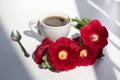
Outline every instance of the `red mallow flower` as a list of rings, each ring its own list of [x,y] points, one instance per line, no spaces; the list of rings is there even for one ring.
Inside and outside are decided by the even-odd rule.
[[[78,45],[74,42],[68,38],[62,37],[63,38],[59,38],[58,41],[57,39],[55,43],[52,43],[48,49],[48,54],[49,52],[48,57],[48,59],[50,63],[53,67],[55,70],[60,71],[70,70],[76,67],[77,61],[76,62],[77,58],[76,60],[76,54],[78,50],[76,49],[78,49]]]
[[[108,33],[107,29],[103,26],[101,24],[98,20],[92,20],[92,21],[88,23],[88,25],[81,28],[80,31],[82,38],[83,42],[85,45],[94,46],[98,48],[103,48],[104,47],[108,44],[107,39],[108,37]]]
[[[104,57],[103,50],[103,48],[98,48],[98,52],[97,59],[103,57]]]
[[[52,41],[47,38],[45,38],[42,42],[40,46],[38,46],[33,55],[33,57],[34,61],[38,64],[41,64],[42,62],[42,58],[46,53],[46,51],[52,42]]]
[[[73,41],[77,43],[79,45],[81,45],[82,41],[80,36],[73,38]]]
[[[78,64],[76,65],[81,66],[86,66],[91,65],[96,61],[96,57],[98,53],[98,49],[94,47],[90,46],[85,46],[85,45],[81,48],[80,49],[80,50],[78,54],[77,53]]]

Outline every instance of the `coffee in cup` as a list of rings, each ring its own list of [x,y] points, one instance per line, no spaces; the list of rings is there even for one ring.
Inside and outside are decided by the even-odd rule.
[[[65,24],[69,23],[70,20],[65,18],[66,17],[58,16],[48,16],[50,17],[45,17],[47,18],[43,19],[43,23],[46,25],[54,27],[57,27],[67,25]]]
[[[71,20],[69,16],[63,13],[55,12],[51,13],[49,13],[47,14],[41,15],[40,19],[36,22],[32,21],[33,22],[30,22],[29,26],[31,29],[32,30],[33,30],[32,26],[33,27],[35,28],[36,27],[32,25],[35,24],[37,25],[37,30],[40,35],[44,37],[48,38],[53,41],[54,41],[59,38],[62,37],[67,37],[68,34],[70,30],[71,26]]]

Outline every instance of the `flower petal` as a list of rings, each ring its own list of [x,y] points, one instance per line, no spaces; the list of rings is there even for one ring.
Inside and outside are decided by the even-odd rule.
[[[78,45],[77,44],[68,38],[62,37],[63,38],[59,38],[55,43],[52,43],[48,49],[48,54],[49,52],[48,57],[48,59],[50,63],[53,67],[55,70],[60,71],[70,70],[76,67],[77,62],[76,55],[76,54],[78,50],[77,51]]]
[[[42,41],[41,45],[38,46],[33,55],[33,57],[34,61],[38,64],[41,64],[42,62],[42,58],[46,53],[47,48],[49,47],[52,42],[52,41],[47,38],[46,38]]]
[[[91,20],[93,21],[89,22],[87,26],[81,28],[80,32],[81,34],[82,39],[84,44],[90,46],[94,46],[98,48],[102,48],[106,46],[108,42],[107,41],[108,36],[108,32],[106,28],[103,26],[101,24],[98,20]]]

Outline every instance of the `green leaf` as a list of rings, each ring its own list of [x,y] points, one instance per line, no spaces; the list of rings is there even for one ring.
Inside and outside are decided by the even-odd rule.
[[[47,60],[47,55],[46,55],[42,57],[42,60],[45,61]]]
[[[88,23],[91,19],[88,17],[84,17],[83,16],[82,21]]]
[[[51,68],[52,67],[49,63],[48,59],[46,58],[48,58],[47,55],[47,54],[43,56],[42,59],[43,61],[41,66],[43,67],[41,68]]]
[[[47,67],[47,68],[51,68],[51,66],[48,61],[45,61],[45,63]]]
[[[90,18],[88,17],[83,17],[82,19],[78,19],[77,17],[76,17],[71,20],[77,23],[78,24],[74,27],[78,29],[79,29],[84,26],[87,25],[90,20]]]
[[[41,65],[43,69],[44,67],[44,69],[48,67],[46,65],[43,61]]]
[[[77,24],[75,27],[75,28],[79,29],[83,26],[81,24]]]

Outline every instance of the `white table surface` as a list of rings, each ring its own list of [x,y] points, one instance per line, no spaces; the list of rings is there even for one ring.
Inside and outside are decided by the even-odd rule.
[[[98,0],[0,0],[0,80],[120,80],[120,28],[120,1],[118,0],[102,0],[104,1]],[[36,46],[40,44],[41,42],[40,36],[31,32],[28,26],[29,21],[34,20],[38,20],[39,16],[44,13],[46,13],[47,12],[62,12],[68,14],[71,18],[78,17],[80,18],[84,16],[88,16],[92,18],[93,19],[99,19],[107,28],[109,32],[109,35],[108,44],[104,49],[104,51],[105,57],[101,59],[96,61],[96,62],[93,66],[83,67],[78,67],[73,70],[71,70],[67,72],[55,73],[48,70],[41,69],[36,65],[31,56],[30,55],[30,58],[25,58],[18,44],[10,39],[10,35],[11,31],[15,29],[19,30],[22,36],[22,40],[21,41],[24,46],[28,52],[32,55],[32,54],[36,48]],[[79,32],[79,31],[72,27],[69,35],[67,36],[70,37],[74,34]]]

